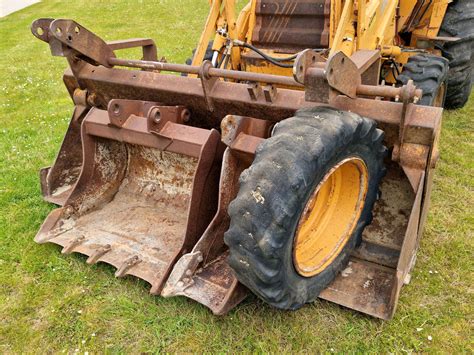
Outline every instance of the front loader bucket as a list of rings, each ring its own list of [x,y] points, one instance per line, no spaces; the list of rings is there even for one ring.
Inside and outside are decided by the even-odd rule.
[[[380,197],[374,206],[372,223],[364,230],[362,243],[354,250],[348,265],[320,295],[321,298],[381,319],[390,319],[394,314],[402,286],[410,282],[410,273],[416,260],[416,254],[427,213],[432,182],[433,166],[426,169],[422,162],[432,154],[436,154],[437,148],[435,143],[432,147],[425,146],[422,151],[408,151],[412,163],[407,163],[408,156],[402,156],[403,165],[386,159],[387,172],[380,185]],[[246,134],[242,134],[237,127],[245,125],[246,119],[227,116],[222,123],[223,140],[229,147],[224,154],[220,184],[218,212],[208,228],[191,252],[184,255],[178,260],[161,294],[166,297],[181,295],[195,300],[207,306],[216,314],[223,314],[245,297],[246,291],[238,282],[232,270],[225,261],[227,251],[223,242],[223,235],[229,225],[229,218],[226,212],[229,204],[235,197],[239,188],[238,179],[242,171],[249,166],[248,156],[243,155],[242,151],[250,152],[255,150],[257,142],[252,142]],[[247,127],[247,133],[264,138],[263,129],[250,131]],[[438,117],[434,136],[439,136],[440,118],[439,112],[432,111]],[[257,127],[260,120],[250,119]],[[229,128],[233,123],[236,127]]]
[[[361,244],[353,253],[348,265],[319,296],[324,299],[373,316],[378,318],[389,319],[393,316],[401,288],[404,284],[409,282],[409,274],[414,263],[414,258],[418,245],[418,228],[420,224],[422,201],[424,193],[424,173],[420,173],[420,180],[416,186],[412,186],[406,174],[398,164],[389,163],[387,167],[387,173],[380,186],[380,198],[376,203],[373,212],[373,222],[363,231],[363,240]]]
[[[158,294],[175,261],[183,252],[191,250],[215,213],[218,180],[223,150],[217,130],[207,130],[181,125],[179,120],[188,113],[180,107],[164,107],[154,103],[123,100],[111,100],[108,111],[92,108],[82,123],[83,164],[79,177],[62,208],[52,211],[41,228],[35,239],[39,243],[51,242],[62,246],[64,254],[77,252],[88,256],[87,263],[105,262],[117,267],[116,276],[134,275],[152,284],[151,293]],[[155,118],[161,115],[160,121],[142,117],[151,106]],[[122,123],[117,116],[119,112],[124,112]]]

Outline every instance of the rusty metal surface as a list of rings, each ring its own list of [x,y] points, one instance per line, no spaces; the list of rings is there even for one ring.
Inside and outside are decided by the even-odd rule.
[[[165,297],[180,296],[184,296],[192,299],[211,309],[214,314],[219,315],[225,314],[243,300],[247,296],[248,292],[246,288],[241,284],[238,281],[226,260],[228,256],[228,252],[223,252],[220,256],[202,267],[197,269],[193,274],[183,278],[184,281],[174,281],[174,273],[180,270],[181,262],[177,263],[161,295]]]
[[[126,120],[122,127],[110,125],[109,112],[92,108],[82,124],[83,160],[81,175],[62,208],[55,210],[49,215],[35,239],[39,243],[51,242],[63,246],[63,253],[78,252],[89,256],[88,263],[105,262],[117,267],[116,276],[134,275],[148,281],[152,286],[151,293],[159,293],[177,257],[194,245],[214,215],[217,207],[217,187],[222,151],[219,134],[214,130],[210,131],[186,126],[190,131],[188,135],[175,132],[183,144],[186,138],[192,140],[191,144],[196,147],[184,155],[178,143],[166,147],[140,144],[129,138],[140,133],[120,134],[116,132],[124,130],[131,119]],[[147,131],[147,117],[131,116],[140,119],[141,135],[147,135],[159,141],[159,137]],[[169,121],[161,131],[173,139],[173,128],[168,128]],[[104,123],[99,132],[95,132],[98,122]],[[129,105],[138,108],[144,106],[137,103]],[[137,109],[136,114],[142,113]]]
[[[239,283],[233,272],[226,262],[228,252],[224,242],[223,237],[229,226],[230,221],[227,211],[228,206],[238,193],[239,184],[238,180],[241,172],[251,164],[257,145],[245,146],[244,153],[238,142],[243,137],[252,137],[261,141],[269,136],[271,127],[268,121],[254,119],[247,117],[237,117],[229,115],[223,120],[221,125],[222,139],[228,146],[224,154],[220,176],[218,209],[215,216],[190,253],[183,255],[177,262],[162,292],[163,296],[168,297],[180,295],[191,298],[207,306],[216,314],[224,314],[241,301],[247,294],[246,288]]]
[[[262,98],[251,100],[247,84],[234,83],[222,81],[216,83],[211,93],[215,109],[212,113],[207,109],[199,79],[140,71],[133,71],[118,69],[108,69],[101,67],[86,66],[80,73],[81,82],[95,94],[100,105],[106,105],[113,98],[156,101],[166,105],[184,105],[192,112],[190,124],[207,128],[218,127],[222,118],[231,112],[236,115],[246,116],[269,120],[276,122],[291,116],[298,109],[322,104],[307,102],[303,91],[284,89],[278,89],[278,94],[273,102],[269,102]],[[339,96],[332,101],[331,105],[339,109],[352,111],[375,120],[383,127],[390,142],[395,142],[402,112],[402,103],[359,98],[351,99],[344,96]],[[433,117],[440,117],[443,109],[423,106],[417,106],[412,113],[406,133],[408,141],[413,143],[430,144],[435,126]],[[73,78],[71,73],[66,73],[65,81],[71,93],[77,88],[77,81]]]
[[[51,24],[54,20],[53,18],[41,18],[34,21],[31,26],[31,31],[34,36],[43,41],[47,43],[49,43],[50,39],[49,29]]]
[[[63,78],[77,108],[55,164],[41,171],[42,189],[46,199],[64,206],[51,212],[35,238],[38,243],[51,242],[61,245],[65,254],[77,252],[89,255],[88,263],[105,262],[117,267],[116,276],[134,275],[151,283],[151,293],[167,296],[184,295],[204,304],[216,314],[223,314],[240,302],[246,293],[225,261],[226,248],[222,237],[229,224],[227,206],[237,193],[239,174],[252,163],[256,148],[268,136],[274,123],[291,116],[299,109],[327,104],[374,119],[385,132],[385,143],[394,153],[381,187],[382,196],[375,206],[373,223],[364,231],[362,245],[353,253],[350,266],[321,294],[322,298],[386,320],[393,315],[401,287],[409,277],[427,210],[437,149],[442,109],[414,105],[419,92],[413,87],[394,88],[373,85],[373,74],[379,64],[378,52],[357,53],[351,59],[339,54],[327,62],[320,57],[299,71],[318,79],[303,85],[288,77],[217,69],[205,63],[198,67],[156,61],[156,48],[151,40],[141,39],[107,43],[75,22],[68,20],[40,19],[33,24],[32,31],[39,39],[49,43],[53,54],[67,57],[70,67]],[[311,1],[285,2],[277,0],[276,19],[285,19],[284,11],[290,13],[321,2]],[[113,51],[134,46],[144,47],[144,60],[116,59]],[[198,74],[199,78],[161,74],[159,70]],[[346,78],[326,73],[328,68],[334,73],[347,65]],[[363,98],[359,95],[370,97],[379,96],[403,101],[393,102]],[[325,86],[309,99],[305,94],[320,85]],[[118,69],[111,66],[136,67],[142,71]]]
[[[161,105],[155,102],[134,100],[122,100],[114,99],[109,101],[107,110],[109,118],[110,124],[119,128],[121,128],[131,115],[135,115],[143,117],[147,117],[148,111],[153,107]]]
[[[124,125],[120,128],[111,125],[108,111],[92,108],[84,125],[86,132],[90,135],[111,139],[122,142],[141,145],[156,148],[162,150],[166,149],[177,153],[190,155],[199,158],[202,146],[210,134],[209,130],[177,124],[169,121],[159,130],[159,134],[154,134],[149,131],[148,119],[142,116],[132,115],[127,119]]]
[[[293,53],[309,48],[327,48],[329,44],[329,30],[330,0],[258,0],[256,6],[256,22],[254,32],[252,38],[252,43],[259,48],[266,48],[279,51]]]
[[[305,98],[307,101],[320,102],[330,102],[330,99],[342,94],[352,98],[359,96],[378,97],[392,98],[398,101],[402,98],[405,106],[413,102],[416,103],[421,97],[422,91],[413,87],[413,81],[402,87],[381,86],[377,85],[378,81],[378,72],[368,72],[369,68],[376,69],[380,67],[380,53],[377,51],[358,51],[350,58],[342,52],[338,52],[331,56],[327,60],[315,51],[310,49],[300,52],[294,63],[293,74],[295,81],[305,85]],[[364,83],[373,82],[373,85],[362,84],[362,75],[364,75]]]
[[[290,77],[215,68],[208,61],[204,61],[200,67],[162,62],[121,59],[116,58],[110,46],[94,34],[71,20],[55,20],[50,23],[49,36],[40,39],[49,41],[53,53],[67,57],[77,81],[86,86],[81,77],[81,73],[88,69],[83,61],[96,65],[101,64],[106,67],[115,66],[122,66],[140,68],[146,70],[165,70],[186,73],[198,74],[201,82],[201,94],[206,102],[207,110],[211,112],[216,111],[214,92],[218,91],[219,78],[279,85],[298,88],[303,86]],[[366,63],[372,63],[374,55],[359,56],[357,65],[349,58],[340,52],[334,55],[327,61],[325,71],[321,68],[307,67],[304,75],[316,80],[305,80],[306,101],[327,102],[330,92],[332,97],[338,96],[334,91],[355,98],[357,94],[368,96],[381,96],[403,100],[402,113],[404,113],[410,103],[415,102],[421,95],[421,91],[407,85],[400,88],[393,88],[386,86],[359,85],[361,81],[361,72]],[[272,87],[265,91],[264,99],[267,104],[278,103],[278,98],[282,96],[276,88]],[[298,65],[294,68],[295,72],[304,70],[302,65]],[[321,93],[320,83],[326,83],[325,88]],[[35,21],[32,28],[33,34],[37,32]],[[86,47],[84,43],[93,44],[93,48]],[[132,79],[136,79],[138,74],[132,74]],[[138,100],[148,100],[144,98],[132,98]],[[314,53],[312,62],[318,62],[314,58]],[[405,124],[399,126],[404,130]],[[405,115],[399,118],[404,121]],[[57,48],[58,42],[62,48]],[[93,74],[96,69],[90,69]],[[37,21],[50,21],[46,19]],[[248,103],[248,95],[245,99]],[[66,32],[62,34],[64,28]],[[339,75],[335,74],[340,71]]]
[[[401,168],[395,163],[391,163],[386,167],[388,168],[386,176],[384,177],[380,186],[381,197],[376,203],[373,210],[373,220],[371,224],[364,229],[363,236],[363,240],[368,243],[375,244],[393,249],[400,252],[408,223],[408,219],[415,199],[415,194],[408,179]]]
[[[49,31],[49,38],[53,37],[57,40],[63,43],[63,49],[56,54],[63,55],[60,53],[68,53],[70,48],[81,54],[82,59],[93,64],[99,64],[110,68],[109,58],[114,58],[115,55],[111,47],[110,47],[99,37],[79,24],[71,20],[57,19],[50,24]]]
[[[141,47],[143,52],[142,60],[153,61],[158,61],[157,52],[157,48],[155,42],[151,39],[137,38],[135,39],[122,40],[112,41],[108,41],[107,44],[113,51],[124,49],[132,48]]]
[[[216,314],[224,314],[242,300],[246,295],[247,291],[238,281],[226,261],[226,247],[223,241],[223,236],[229,225],[229,218],[227,214],[227,207],[236,195],[238,191],[238,179],[241,173],[248,165],[244,165],[227,149],[224,155],[222,170],[219,186],[219,203],[217,212],[210,224],[190,253],[185,255],[178,260],[162,292],[163,297],[168,297],[181,295],[191,298],[207,306]]]
[[[418,249],[421,236],[418,232],[422,208],[421,204],[423,196],[423,188],[425,181],[425,176],[424,172],[421,181],[420,179],[418,190],[410,216],[409,222],[407,226],[405,239],[403,243],[396,271],[397,282],[392,292],[391,304],[393,305],[391,316],[393,316],[399,297],[402,286],[409,283],[411,278],[410,273],[416,261],[416,254]]]
[[[78,178],[81,171],[83,155],[82,156],[81,124],[89,109],[83,106],[76,106],[67,131],[58,154],[52,166],[40,170],[40,180],[42,193],[45,200],[58,205],[63,205],[69,196]]]
[[[124,169],[128,172],[117,171],[116,161],[128,161],[126,156],[121,157],[116,155],[109,149],[107,141],[103,141],[97,145],[97,153],[94,159],[102,169],[100,173],[122,182],[116,189],[110,202],[102,201],[101,189],[96,189],[90,194],[82,194],[67,202],[76,207],[71,215],[64,213],[49,231],[42,231],[34,238],[38,243],[49,242],[61,245],[67,253],[76,252],[91,256],[95,256],[100,249],[108,246],[109,250],[97,258],[89,259],[95,262],[106,262],[119,269],[124,267],[130,258],[137,257],[140,261],[117,276],[133,275],[142,278],[151,284],[153,288],[159,288],[170,264],[184,241],[188,206],[190,198],[193,175],[198,161],[194,158],[184,157],[174,153],[163,152],[143,147],[130,145],[126,147],[129,163]],[[81,242],[70,244],[82,237]]]
[[[341,273],[320,295],[321,298],[378,318],[389,319],[391,312],[390,298],[396,279],[394,269],[385,267],[381,265],[352,258],[346,268]]]

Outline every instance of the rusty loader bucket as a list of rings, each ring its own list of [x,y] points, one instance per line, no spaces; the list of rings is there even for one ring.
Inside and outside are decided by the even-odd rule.
[[[239,191],[239,175],[252,164],[257,146],[270,136],[275,123],[292,116],[298,109],[328,105],[373,119],[385,133],[385,145],[393,152],[386,162],[387,173],[381,184],[381,197],[375,205],[373,222],[364,231],[362,244],[355,250],[347,267],[319,297],[386,320],[393,315],[402,285],[408,281],[426,216],[437,149],[442,109],[415,105],[414,101],[421,93],[409,84],[400,88],[372,86],[371,68],[380,64],[379,51],[363,51],[350,58],[338,53],[326,61],[308,50],[297,58],[294,78],[282,76],[218,69],[206,61],[200,67],[158,62],[154,42],[145,38],[107,43],[73,20],[40,19],[32,24],[32,34],[49,44],[53,55],[66,57],[70,65],[63,78],[75,106],[73,117],[54,165],[41,171],[41,185],[45,199],[60,206],[49,214],[35,238],[38,243],[54,243],[61,246],[63,255],[75,252],[88,255],[87,263],[105,262],[117,268],[116,277],[133,275],[151,283],[151,293],[167,297],[182,295],[200,302],[217,314],[224,314],[244,299],[248,291],[237,279],[227,260],[228,249],[223,238],[231,222],[226,210]],[[120,48],[143,47],[143,60],[118,59],[116,53]],[[352,80],[338,80],[330,75],[334,72]],[[162,71],[194,74],[190,76],[169,75]]]

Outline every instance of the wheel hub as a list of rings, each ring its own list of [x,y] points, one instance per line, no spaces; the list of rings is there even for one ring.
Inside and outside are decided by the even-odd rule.
[[[311,277],[318,274],[328,267],[340,253],[350,238],[357,224],[364,206],[368,185],[368,171],[366,165],[360,158],[352,157],[343,160],[333,167],[324,177],[318,185],[306,205],[300,219],[294,240],[293,255],[294,266],[299,274],[305,277]]]

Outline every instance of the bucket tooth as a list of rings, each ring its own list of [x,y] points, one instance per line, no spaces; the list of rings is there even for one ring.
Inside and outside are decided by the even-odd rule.
[[[135,255],[130,258],[124,261],[117,271],[115,272],[115,276],[118,277],[124,277],[130,269],[138,264],[143,261],[136,255]]]
[[[71,254],[77,246],[83,243],[86,239],[84,235],[81,235],[69,241],[63,248],[61,252],[63,255]]]
[[[87,264],[91,265],[97,263],[102,256],[111,251],[111,245],[109,244],[102,246],[95,250],[88,258],[86,262]]]

